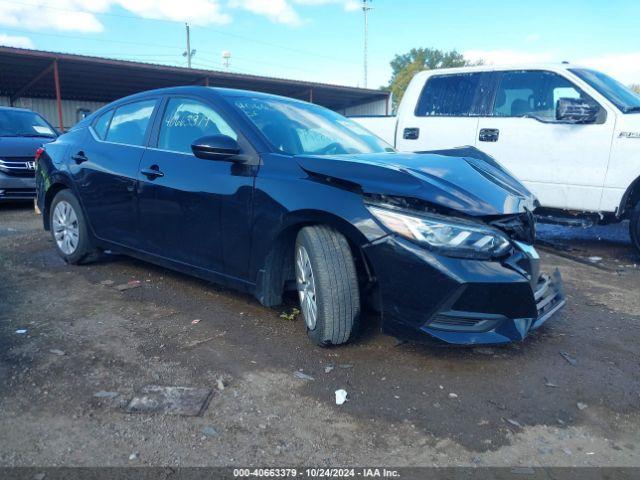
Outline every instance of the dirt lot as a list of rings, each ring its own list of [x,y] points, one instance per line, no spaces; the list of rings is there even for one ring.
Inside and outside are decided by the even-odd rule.
[[[367,318],[367,329],[352,345],[320,350],[307,341],[302,322],[279,318],[284,309],[266,309],[247,296],[227,291],[204,282],[123,257],[111,257],[83,267],[67,266],[55,253],[52,242],[29,206],[0,205],[0,466],[42,465],[443,465],[640,465],[640,294],[640,259],[632,252],[622,225],[575,232],[543,227],[542,236],[554,246],[544,249],[545,269],[560,268],[566,283],[569,304],[562,313],[523,343],[499,348],[438,348],[402,343],[379,333],[375,318]],[[207,387],[215,391],[206,411],[199,417],[124,413],[123,406],[144,385]],[[350,401],[336,407],[334,390],[347,389]],[[142,286],[120,292],[114,286],[140,279]],[[315,379],[306,381],[293,375],[301,370]]]

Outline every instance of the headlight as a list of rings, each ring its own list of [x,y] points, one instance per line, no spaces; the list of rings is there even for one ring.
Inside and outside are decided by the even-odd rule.
[[[431,214],[421,215],[414,215],[401,211],[371,206],[369,204],[368,209],[380,222],[390,230],[408,239],[452,257],[479,259],[489,259],[501,256],[508,252],[511,247],[509,239],[498,230],[462,220],[451,220],[450,218]]]

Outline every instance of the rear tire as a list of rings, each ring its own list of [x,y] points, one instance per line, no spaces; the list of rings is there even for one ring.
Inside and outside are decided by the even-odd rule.
[[[358,324],[361,309],[357,275],[355,264],[350,247],[345,237],[327,226],[309,226],[300,230],[296,239],[295,256],[296,283],[301,304],[301,309],[310,339],[319,346],[339,345],[345,343],[350,339]]]
[[[52,202],[50,208],[50,226],[53,239],[59,254],[67,263],[74,264],[78,264],[85,260],[88,255],[94,252],[88,233],[86,221],[79,203],[75,195],[69,190],[62,190],[57,193]]]
[[[638,203],[633,210],[631,214],[630,221],[630,234],[632,242],[638,254],[640,254],[640,203]]]

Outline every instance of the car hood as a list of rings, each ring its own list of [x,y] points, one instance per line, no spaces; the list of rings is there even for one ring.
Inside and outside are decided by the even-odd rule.
[[[49,143],[55,140],[54,138],[46,137],[0,137],[0,158],[7,157],[25,157],[34,156],[37,149],[44,144]]]
[[[492,158],[473,147],[465,147],[456,149],[408,154],[394,153],[323,156],[296,156],[298,163],[306,172],[312,175],[337,179],[348,184],[355,184],[365,193],[417,198],[432,204],[455,210],[473,216],[489,216],[521,213],[527,210],[533,211],[539,203],[533,195],[505,169]]]

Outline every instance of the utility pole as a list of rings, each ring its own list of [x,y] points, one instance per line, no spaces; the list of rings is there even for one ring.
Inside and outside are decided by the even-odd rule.
[[[185,23],[186,31],[186,37],[187,47],[186,51],[182,55],[187,58],[187,62],[188,68],[191,68],[192,64],[192,57],[196,54],[196,49],[192,50],[190,44],[190,28],[188,23]]]
[[[368,76],[368,12],[373,8],[368,4],[373,0],[362,0],[362,8],[364,16],[364,88],[367,88]]]

